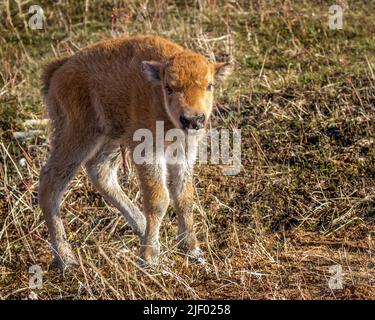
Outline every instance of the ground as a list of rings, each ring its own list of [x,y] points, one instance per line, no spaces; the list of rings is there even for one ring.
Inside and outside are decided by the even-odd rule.
[[[368,1],[290,1],[286,0],[228,1],[213,0],[209,1],[85,1],[39,1],[46,18],[42,31],[28,28],[30,2],[26,1],[1,1],[0,56],[0,156],[0,299],[20,298],[57,299],[214,299],[375,299],[375,89],[374,84],[375,48],[375,3]],[[40,74],[42,66],[55,56],[71,55],[90,43],[111,37],[151,33],[167,37],[216,61],[235,60],[236,69],[228,84],[216,92],[215,111],[210,125],[217,128],[240,128],[242,135],[241,172],[235,176],[225,176],[218,165],[198,165],[196,169],[196,226],[207,260],[206,265],[198,265],[179,255],[176,249],[176,219],[173,210],[169,210],[161,230],[161,239],[164,262],[156,269],[142,269],[137,263],[139,244],[123,217],[96,192],[83,171],[72,181],[62,204],[63,215],[69,238],[79,259],[80,267],[62,275],[52,266],[46,227],[37,204],[38,173],[48,154],[48,127],[27,128],[26,120],[46,118],[40,91]],[[126,173],[120,172],[123,188],[141,206],[138,184],[131,168]],[[329,7],[336,2],[343,10],[343,30],[332,30],[329,26]],[[42,288],[30,288],[29,267],[39,265],[43,272]],[[37,135],[14,139],[14,132],[24,132],[32,129],[41,130]]]

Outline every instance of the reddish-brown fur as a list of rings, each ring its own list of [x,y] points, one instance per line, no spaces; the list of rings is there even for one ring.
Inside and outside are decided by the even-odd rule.
[[[131,202],[123,192],[117,182],[116,173],[119,163],[119,146],[124,145],[132,151],[137,143],[133,141],[133,134],[137,129],[146,128],[155,133],[155,121],[165,121],[165,131],[171,128],[187,129],[181,123],[181,115],[187,116],[190,126],[197,115],[204,115],[206,124],[212,109],[212,92],[210,84],[222,81],[232,68],[230,64],[212,64],[201,55],[185,49],[178,45],[157,36],[138,36],[134,37],[107,40],[83,49],[75,56],[54,60],[45,68],[43,76],[43,91],[48,112],[52,121],[53,133],[51,141],[51,155],[40,176],[39,199],[51,236],[54,256],[60,267],[64,267],[74,263],[74,256],[68,244],[60,215],[59,204],[63,192],[81,164],[85,164],[88,173],[94,184],[105,197],[125,215],[134,231],[141,236],[141,256],[145,262],[153,262],[159,253],[158,235],[160,224],[169,202],[171,196],[178,215],[180,246],[190,254],[196,255],[200,254],[193,227],[192,205],[193,201],[192,170],[186,170],[181,167],[167,167],[159,164],[151,165],[136,165],[143,193],[144,213],[140,212]]]

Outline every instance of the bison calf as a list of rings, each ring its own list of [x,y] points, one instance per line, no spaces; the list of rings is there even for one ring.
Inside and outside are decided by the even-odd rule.
[[[44,215],[51,238],[54,260],[61,269],[77,263],[67,240],[59,208],[63,192],[82,164],[86,167],[87,172],[93,183],[109,202],[125,216],[134,232],[141,237],[141,258],[146,263],[153,263],[159,254],[159,228],[171,197],[177,214],[180,247],[188,254],[199,258],[201,254],[194,230],[192,209],[193,203],[192,166],[186,163],[169,164],[161,159],[152,164],[134,164],[139,178],[143,196],[143,213],[136,207],[122,190],[117,179],[121,144],[133,152],[136,145],[133,136],[137,129],[147,128],[155,135],[156,121],[164,121],[165,130],[176,128],[185,133],[204,130],[212,110],[213,86],[223,81],[233,68],[230,63],[211,64],[201,55],[185,49],[178,45],[157,36],[137,36],[103,41],[86,48],[72,57],[53,60],[45,69],[43,75],[43,91],[47,109],[53,128],[50,157],[41,171],[39,189],[39,203]]]

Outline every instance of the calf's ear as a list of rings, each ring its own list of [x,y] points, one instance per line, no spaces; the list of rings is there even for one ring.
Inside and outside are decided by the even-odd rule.
[[[161,74],[162,66],[163,66],[161,62],[153,61],[142,61],[142,71],[147,80],[153,82],[160,82],[161,80]]]
[[[230,74],[231,74],[234,68],[234,63],[232,62],[227,62],[223,63],[216,63],[214,66],[214,79],[215,83],[219,84],[225,81]]]

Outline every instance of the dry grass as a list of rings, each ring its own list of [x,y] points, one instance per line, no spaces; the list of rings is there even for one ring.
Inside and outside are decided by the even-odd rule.
[[[375,107],[374,67],[375,63],[375,21],[370,14],[375,8],[369,1],[348,1],[344,14],[344,31],[328,29],[328,9],[330,1],[243,1],[61,1],[57,2],[39,1],[48,20],[44,30],[27,29],[29,1],[4,1],[0,3],[1,20],[0,37],[0,156],[0,299],[25,298],[30,294],[28,268],[37,263],[43,268],[43,288],[33,290],[40,299],[163,299],[208,298],[277,299],[375,299]],[[161,234],[164,262],[158,270],[144,270],[137,266],[138,243],[124,219],[101,198],[82,171],[71,183],[62,206],[70,240],[79,258],[80,268],[63,275],[52,267],[46,228],[36,201],[36,190],[39,171],[48,153],[48,135],[45,129],[37,136],[16,140],[11,137],[15,131],[25,131],[24,120],[45,118],[39,88],[40,67],[53,56],[70,54],[89,43],[113,36],[139,33],[157,33],[199,51],[212,59],[226,60],[233,56],[239,66],[230,84],[218,93],[217,108],[211,124],[216,127],[242,128],[242,172],[234,177],[223,176],[219,166],[198,166],[196,172],[197,198],[196,213],[197,229],[207,256],[206,266],[194,265],[176,253],[176,224],[174,211],[168,212]],[[343,290],[331,290],[328,285],[329,269],[333,265],[342,265]],[[139,188],[122,177],[124,189],[140,205]]]

